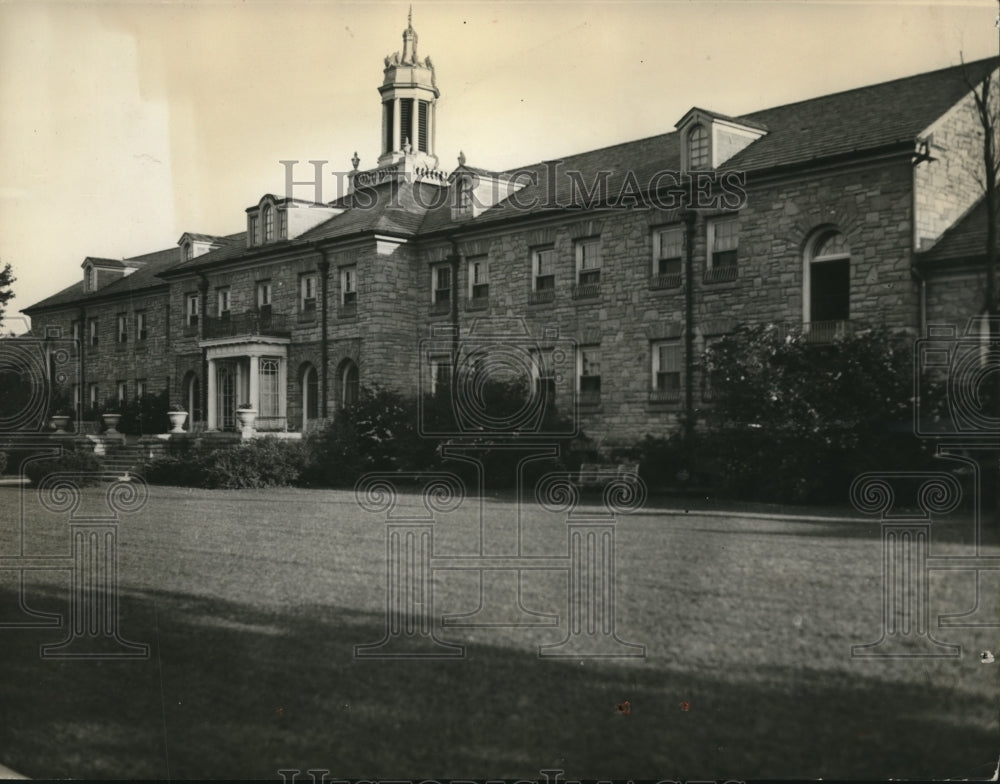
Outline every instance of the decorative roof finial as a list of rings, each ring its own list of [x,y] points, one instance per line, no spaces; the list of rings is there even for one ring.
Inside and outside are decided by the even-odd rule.
[[[360,159],[356,151],[355,152],[351,160],[355,172],[358,168],[360,163]]]
[[[460,151],[458,158],[459,167],[460,166],[465,166],[466,162],[466,158],[463,151]]]
[[[408,18],[408,29],[412,30],[412,5],[411,3],[409,7]]]
[[[411,4],[408,15],[408,26],[403,35],[403,43],[402,64],[417,64],[417,35],[412,26],[412,6]]]

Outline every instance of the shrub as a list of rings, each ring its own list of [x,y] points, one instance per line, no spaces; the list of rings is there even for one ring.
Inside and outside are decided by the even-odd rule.
[[[259,488],[294,485],[303,482],[311,462],[308,447],[300,441],[287,441],[266,437],[246,442],[234,447],[212,449],[194,448],[189,445],[175,449],[174,453],[155,459],[145,467],[144,476],[150,483],[213,488]]]
[[[26,461],[23,465],[24,474],[36,485],[49,474],[59,472],[77,472],[85,474],[93,474],[93,476],[83,477],[77,480],[82,485],[97,483],[96,473],[102,469],[100,463],[93,454],[85,452],[70,452],[57,457]]]
[[[720,491],[743,499],[794,502],[845,502],[851,480],[864,470],[916,468],[930,462],[928,447],[912,435],[913,378],[911,344],[878,328],[825,345],[810,343],[803,335],[791,335],[773,326],[749,327],[714,344],[706,368],[711,375],[713,405],[706,417],[708,432],[697,435],[691,449],[698,462],[708,461]]]

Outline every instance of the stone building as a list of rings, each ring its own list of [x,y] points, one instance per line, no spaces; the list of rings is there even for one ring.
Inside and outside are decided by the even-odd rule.
[[[680,412],[709,403],[710,389],[697,368],[713,340],[745,323],[773,322],[802,330],[811,340],[826,341],[876,323],[922,335],[930,321],[962,322],[983,310],[983,285],[972,265],[975,228],[985,217],[976,167],[980,133],[968,85],[997,72],[994,58],[734,117],[695,106],[668,133],[510,171],[492,172],[460,161],[451,172],[442,168],[435,145],[439,91],[431,58],[418,56],[412,24],[403,34],[403,50],[385,58],[381,86],[381,154],[374,169],[352,171],[350,192],[330,204],[265,195],[246,210],[246,232],[222,237],[185,233],[176,247],[121,261],[87,257],[81,281],[26,309],[37,334],[69,334],[78,339],[82,374],[74,393],[80,404],[167,390],[191,412],[189,429],[233,430],[235,407],[247,402],[257,410],[260,431],[301,431],[354,401],[361,386],[377,384],[417,395],[490,363],[505,373],[524,373],[564,411],[576,411],[581,429],[605,444],[675,429]]]

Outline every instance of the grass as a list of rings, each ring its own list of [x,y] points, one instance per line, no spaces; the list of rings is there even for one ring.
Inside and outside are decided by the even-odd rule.
[[[354,659],[354,646],[383,638],[385,521],[358,509],[350,492],[298,490],[208,491],[153,486],[147,507],[120,525],[122,634],[152,647],[149,661],[42,661],[38,645],[61,641],[66,629],[0,629],[0,762],[32,778],[279,778],[278,769],[329,769],[332,777],[539,777],[540,768],[564,769],[568,778],[990,778],[998,756],[997,665],[981,665],[978,652],[999,648],[996,628],[934,629],[938,638],[964,646],[961,659],[852,661],[849,646],[878,639],[881,615],[881,546],[878,525],[714,516],[653,514],[621,518],[617,530],[617,629],[621,639],[647,645],[645,660],[538,659],[536,644],[560,641],[565,633],[565,577],[557,572],[531,572],[522,580],[524,606],[562,616],[562,627],[443,629],[440,638],[467,646],[466,658],[448,661]],[[470,500],[435,524],[435,553],[472,553],[478,543],[477,501]],[[523,511],[523,553],[535,555],[566,553],[565,521],[528,506]],[[25,517],[30,553],[66,553],[66,521],[41,511],[28,495]],[[932,618],[972,606],[971,572],[936,572],[932,578]],[[440,614],[473,609],[479,584],[471,573],[449,572],[435,575],[435,601]],[[27,586],[32,609],[64,612],[66,576],[55,572],[33,572]],[[510,543],[515,507],[508,499],[484,501],[486,541],[496,550]],[[21,489],[0,487],[0,555],[14,553]],[[960,518],[935,524],[933,554],[967,554],[968,522]],[[16,601],[14,573],[0,573],[0,620],[12,617]],[[985,578],[984,611],[996,620],[996,573]],[[422,510],[416,497],[402,498],[400,515]],[[102,487],[84,490],[86,503],[100,503]],[[499,573],[486,573],[485,591],[498,587]],[[629,698],[631,715],[615,710]]]

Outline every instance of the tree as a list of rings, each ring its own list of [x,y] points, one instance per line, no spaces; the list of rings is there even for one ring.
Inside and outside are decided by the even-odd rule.
[[[13,274],[11,266],[8,262],[0,270],[0,325],[2,325],[5,313],[6,304],[14,297],[12,286],[16,279]]]

